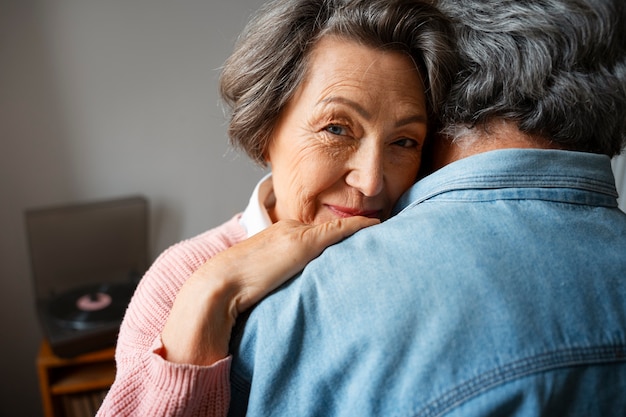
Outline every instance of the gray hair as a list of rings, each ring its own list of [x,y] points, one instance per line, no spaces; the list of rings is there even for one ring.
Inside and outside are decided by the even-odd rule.
[[[228,133],[232,144],[244,150],[250,157],[261,165],[265,164],[265,153],[271,138],[272,131],[282,110],[305,76],[311,47],[323,36],[335,36],[384,50],[394,50],[406,53],[412,58],[423,79],[431,125],[436,128],[436,117],[456,71],[457,58],[454,50],[453,35],[447,19],[434,7],[419,0],[275,0],[265,5],[244,30],[232,54],[226,62],[220,78],[220,93],[231,111]]]
[[[453,20],[456,30],[461,69],[442,112],[442,123],[446,125],[443,133],[463,132],[464,128],[488,126],[492,120],[503,119],[517,122],[522,131],[549,139],[557,146],[565,149],[598,153],[613,156],[620,153],[626,144],[626,2],[621,0],[437,0],[437,6]]]

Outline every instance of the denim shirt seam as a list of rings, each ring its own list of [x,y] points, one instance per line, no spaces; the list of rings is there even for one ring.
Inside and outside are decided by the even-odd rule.
[[[594,365],[619,362],[626,362],[626,345],[625,343],[597,346],[562,349],[522,358],[487,371],[454,387],[410,415],[414,417],[439,417],[450,411],[456,406],[460,405],[481,394],[509,382],[541,372],[552,371],[573,366]]]

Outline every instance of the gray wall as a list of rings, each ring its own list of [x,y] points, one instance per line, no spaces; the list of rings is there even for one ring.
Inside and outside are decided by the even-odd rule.
[[[88,201],[137,193],[147,195],[152,206],[151,251],[154,256],[172,243],[223,222],[246,205],[250,190],[264,171],[227,146],[224,113],[215,88],[220,67],[251,13],[261,5],[262,0],[232,0],[221,2],[202,0],[171,1],[167,0],[0,0],[0,209],[0,325],[2,340],[0,347],[0,415],[41,416],[35,359],[41,336],[33,306],[33,292],[23,224],[23,209],[79,201]]]
[[[3,375],[0,391],[0,416],[18,415],[39,416],[41,408],[34,362],[41,336],[32,302],[32,289],[22,214],[25,208],[143,193],[152,204],[151,250],[153,257],[172,243],[221,223],[245,205],[250,189],[264,172],[227,146],[223,113],[216,91],[218,69],[231,50],[236,35],[262,0],[231,0],[218,3],[210,0],[188,0],[173,2],[166,0],[0,0],[0,205],[0,319],[2,335],[0,366]]]

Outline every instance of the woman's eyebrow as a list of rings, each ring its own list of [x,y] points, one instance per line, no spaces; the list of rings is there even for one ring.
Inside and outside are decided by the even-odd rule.
[[[362,106],[356,102],[347,98],[339,96],[330,96],[319,101],[317,104],[338,103],[346,105],[352,108],[357,111],[360,115],[367,119],[371,119],[371,114],[366,110]],[[426,114],[414,114],[416,115],[411,115],[397,121],[395,124],[396,127],[402,126],[413,123],[421,123],[425,124],[429,121]]]
[[[334,102],[343,104],[348,106],[352,108],[358,112],[362,116],[366,119],[371,119],[371,114],[364,109],[361,105],[354,101],[344,97],[338,96],[330,96],[319,101],[317,104],[321,104],[332,103]]]
[[[399,120],[396,122],[395,126],[398,127],[413,123],[417,123],[426,124],[428,123],[428,120],[427,115],[423,114],[415,114],[417,115],[412,115]]]

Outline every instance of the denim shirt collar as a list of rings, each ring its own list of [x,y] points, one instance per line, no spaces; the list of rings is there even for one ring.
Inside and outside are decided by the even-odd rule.
[[[609,157],[605,155],[570,151],[533,149],[505,149],[482,153],[456,161],[423,178],[407,191],[398,202],[393,214],[396,214],[412,206],[448,193],[461,190],[495,190],[509,188],[515,188],[523,190],[543,190],[541,197],[536,193],[518,198],[540,198],[570,202],[573,197],[564,193],[549,193],[551,189],[565,189],[576,190],[587,199],[595,197],[593,203],[617,208],[617,193]]]

